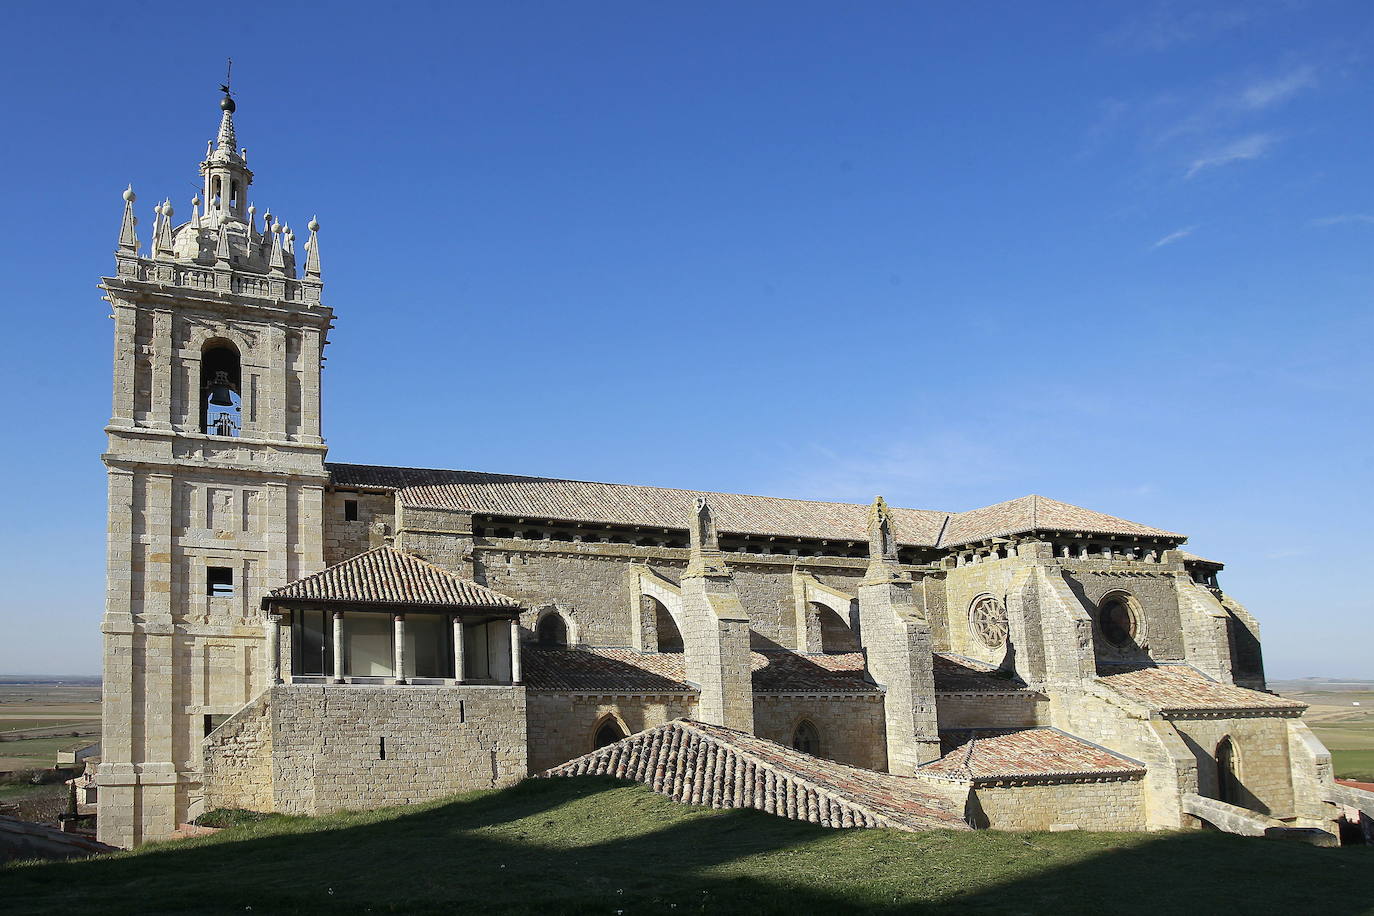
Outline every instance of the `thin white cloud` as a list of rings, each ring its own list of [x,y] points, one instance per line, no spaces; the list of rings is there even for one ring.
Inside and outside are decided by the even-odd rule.
[[[1169,245],[1189,236],[1196,230],[1197,226],[1189,226],[1170,233],[1157,240],[1150,248],[1157,249]]]
[[[1287,101],[1302,90],[1316,86],[1317,82],[1315,70],[1310,66],[1303,66],[1281,76],[1252,83],[1241,90],[1236,97],[1235,104],[1242,109],[1254,111],[1271,107]]]
[[[1218,4],[1207,5],[1162,1],[1147,6],[1117,29],[1107,36],[1108,43],[1140,51],[1164,51],[1179,45],[1231,31],[1247,24],[1254,18],[1257,11],[1254,2],[1230,6]]]
[[[1254,133],[1231,142],[1195,159],[1188,168],[1185,177],[1190,179],[1200,172],[1238,162],[1253,160],[1263,157],[1277,141],[1277,137],[1271,133]]]
[[[1336,225],[1353,223],[1360,224],[1374,224],[1374,214],[1364,213],[1351,213],[1331,216],[1312,220],[1310,225],[1314,227],[1328,227]]]

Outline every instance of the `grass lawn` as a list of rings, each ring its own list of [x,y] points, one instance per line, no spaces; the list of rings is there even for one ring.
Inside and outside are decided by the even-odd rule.
[[[1367,848],[1320,849],[1294,843],[1244,839],[1212,832],[1152,834],[836,831],[747,811],[722,811],[678,805],[640,786],[602,778],[529,780],[506,791],[468,794],[440,804],[311,818],[271,816],[204,837],[86,861],[13,865],[0,870],[0,889],[7,914],[130,913],[538,913],[647,913],[728,912],[804,914],[824,912],[1131,914],[1370,912],[1374,851]]]

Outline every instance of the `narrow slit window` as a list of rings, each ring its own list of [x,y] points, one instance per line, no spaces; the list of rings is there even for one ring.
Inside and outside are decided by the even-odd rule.
[[[350,499],[344,501],[344,517],[346,521],[358,521],[358,501]]]
[[[233,596],[235,592],[233,572],[231,567],[211,566],[207,568],[207,595],[214,597],[226,597]]]

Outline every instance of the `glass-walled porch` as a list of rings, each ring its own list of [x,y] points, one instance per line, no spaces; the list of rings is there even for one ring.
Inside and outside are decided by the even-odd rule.
[[[512,615],[467,614],[383,611],[308,606],[292,608],[288,617],[273,615],[276,627],[289,629],[289,654],[274,674],[274,682],[388,684],[520,684],[518,620]]]

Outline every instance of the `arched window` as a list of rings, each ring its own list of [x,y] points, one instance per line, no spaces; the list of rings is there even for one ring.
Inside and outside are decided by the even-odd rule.
[[[594,735],[594,749],[599,749],[621,740],[627,736],[617,719],[613,716],[607,716],[598,726]]]
[[[536,635],[537,643],[541,646],[566,646],[568,642],[567,627],[561,615],[556,612],[550,612],[540,619],[536,627]]]
[[[209,341],[201,353],[200,430],[209,435],[234,437],[241,433],[241,375],[239,352],[229,341]]]
[[[1137,623],[1130,596],[1119,592],[1105,596],[1099,607],[1099,627],[1105,639],[1114,646],[1125,647],[1136,641]]]
[[[819,734],[815,726],[809,720],[803,720],[796,725],[792,737],[792,745],[795,750],[813,756],[820,756],[820,741]]]

